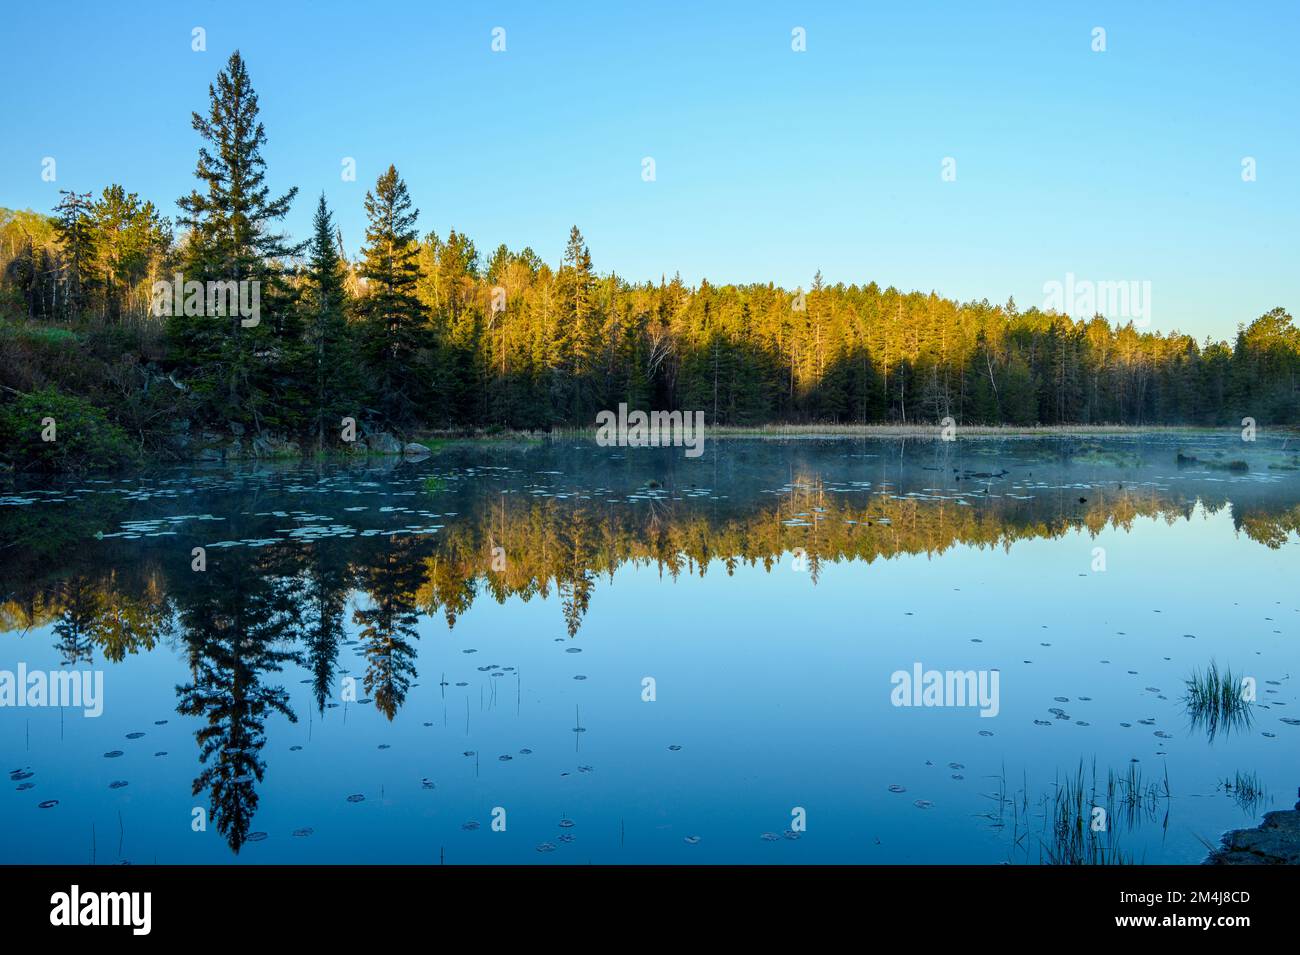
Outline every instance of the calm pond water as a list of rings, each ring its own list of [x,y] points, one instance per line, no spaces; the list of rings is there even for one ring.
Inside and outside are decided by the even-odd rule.
[[[1066,853],[1057,823],[1083,777],[1082,811],[1107,810],[1100,857],[1154,863],[1199,863],[1207,841],[1295,801],[1300,733],[1300,461],[1280,437],[1245,444],[1234,434],[1044,439],[710,441],[696,460],[677,449],[606,449],[589,442],[452,446],[423,461],[179,469],[131,479],[82,479],[3,492],[0,509],[0,671],[101,671],[102,716],[60,706],[0,708],[0,750],[10,782],[0,800],[0,861],[11,863],[556,863],[1043,863]],[[997,678],[996,706],[896,706],[893,674],[917,667]],[[1216,728],[1188,713],[1185,680],[1214,662],[1257,681],[1257,702]],[[1223,787],[1240,772],[1256,790]]]

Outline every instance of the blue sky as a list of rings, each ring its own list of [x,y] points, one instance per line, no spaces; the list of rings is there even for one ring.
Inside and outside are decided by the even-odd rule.
[[[49,210],[60,188],[97,191],[117,181],[175,213],[174,200],[191,189],[198,141],[188,121],[231,49],[242,50],[261,99],[271,186],[301,188],[287,230],[305,237],[316,196],[324,189],[354,253],[362,241],[364,192],[390,161],[398,166],[420,211],[420,230],[466,231],[485,255],[501,241],[557,262],[572,223],[584,230],[597,270],[640,280],[680,271],[686,281],[807,283],[818,268],[829,282],[876,282],[952,296],[1042,305],[1046,281],[1151,281],[1151,328],[1222,337],[1273,306],[1300,309],[1300,184],[1298,3],[756,3],[632,3],[247,2],[236,0],[116,4],[47,1],[6,11],[0,69],[0,205]],[[356,158],[357,182],[340,181],[342,157]],[[57,159],[57,183],[40,179],[44,156]],[[791,29],[806,28],[807,52],[791,51]],[[207,52],[191,51],[191,29],[206,29]],[[506,52],[491,52],[491,30],[506,28]],[[1092,52],[1092,29],[1106,28],[1106,52]],[[1242,158],[1257,162],[1257,181],[1242,182]],[[956,159],[957,181],[941,180],[943,158]],[[654,157],[657,181],[642,181],[642,158]]]

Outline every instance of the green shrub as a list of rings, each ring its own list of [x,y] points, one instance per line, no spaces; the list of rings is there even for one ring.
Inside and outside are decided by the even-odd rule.
[[[78,336],[72,331],[62,327],[27,324],[18,328],[17,333],[19,338],[30,343],[48,346],[69,346],[78,342]]]
[[[103,411],[84,400],[49,388],[9,400],[0,409],[0,459],[19,472],[74,472],[119,467],[134,461],[135,451],[124,431],[109,421]]]

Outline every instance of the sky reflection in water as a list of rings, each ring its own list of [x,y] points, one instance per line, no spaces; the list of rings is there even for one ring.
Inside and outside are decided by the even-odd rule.
[[[4,862],[723,862],[1036,863],[1051,857],[1051,809],[1060,784],[1082,770],[1104,804],[1110,774],[1141,773],[1139,805],[1112,796],[1108,849],[1132,861],[1196,863],[1219,834],[1294,803],[1300,707],[1296,700],[1300,474],[1282,440],[1178,436],[1047,439],[712,441],[697,461],[673,449],[605,449],[580,440],[538,445],[454,446],[423,462],[171,471],[142,479],[80,479],[0,497],[0,669],[103,668],[106,710],[98,720],[54,708],[0,709],[0,747],[11,776],[0,820]],[[999,670],[1000,713],[985,720],[973,708],[896,708],[889,675],[920,662],[926,669]],[[1209,738],[1183,706],[1184,679],[1213,660],[1259,681],[1250,725]],[[1239,771],[1258,775],[1266,798],[1243,808],[1219,784]],[[193,547],[206,548],[207,571],[191,571]],[[806,810],[807,832],[790,832],[795,807]],[[191,830],[196,806],[210,815],[205,833]],[[506,831],[493,831],[493,808],[505,809]],[[656,701],[643,701],[644,678],[655,679]],[[1248,474],[1221,467],[1244,457]],[[342,698],[352,676],[358,700]]]

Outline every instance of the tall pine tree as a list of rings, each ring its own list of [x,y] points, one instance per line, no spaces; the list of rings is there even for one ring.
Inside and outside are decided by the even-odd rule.
[[[355,307],[362,324],[365,355],[371,371],[376,409],[384,423],[400,429],[413,425],[422,415],[420,405],[428,397],[427,364],[428,333],[427,310],[415,293],[419,272],[415,223],[419,212],[412,207],[406,185],[392,165],[377,180],[375,190],[366,194],[365,205],[368,223],[360,273],[365,282],[365,291]]]
[[[271,199],[261,150],[266,141],[257,99],[240,53],[235,50],[209,90],[210,103],[207,117],[192,113],[192,125],[203,140],[195,173],[201,186],[177,201],[183,213],[178,221],[189,231],[182,255],[184,281],[251,283],[240,291],[250,303],[256,287],[261,311],[255,324],[236,309],[205,307],[202,315],[173,315],[169,324],[175,359],[212,416],[252,423],[260,430],[267,423],[280,424],[274,401],[278,387],[274,366],[300,345],[295,324],[287,318],[288,291],[283,279],[284,259],[301,251],[273,226],[288,213],[297,188]]]
[[[338,250],[333,219],[322,192],[313,221],[313,233],[309,245],[306,271],[307,289],[303,299],[310,382],[310,427],[316,438],[317,451],[323,450],[327,430],[335,428],[343,416],[356,411],[355,403],[362,386],[353,354],[352,339],[347,321],[346,267]]]
[[[62,255],[61,279],[64,290],[64,302],[68,316],[74,319],[80,318],[88,308],[90,291],[93,281],[93,262],[96,255],[92,217],[93,208],[89,193],[83,194],[61,189],[62,200],[56,207],[55,229]]]

